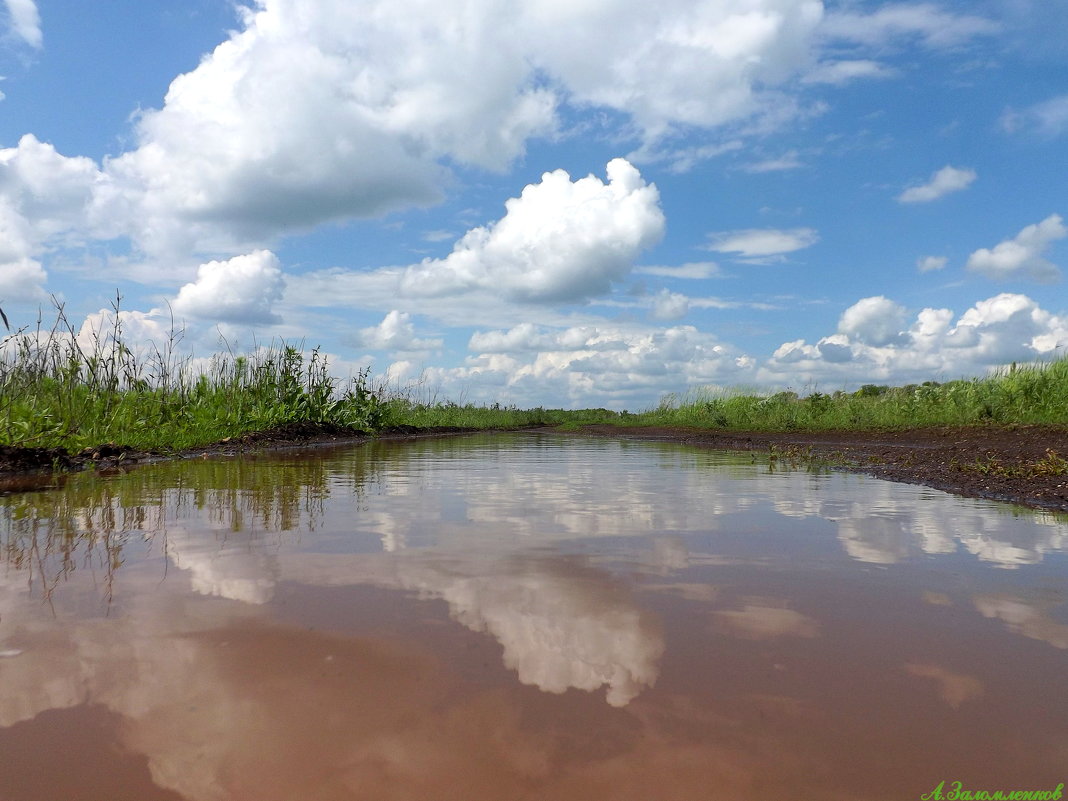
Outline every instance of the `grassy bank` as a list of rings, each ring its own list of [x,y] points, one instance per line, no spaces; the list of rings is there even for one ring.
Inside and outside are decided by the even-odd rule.
[[[571,412],[440,402],[418,403],[407,395],[371,388],[367,370],[342,382],[331,375],[328,363],[319,351],[280,343],[242,355],[221,353],[204,362],[183,355],[178,332],[160,346],[145,347],[124,335],[117,302],[108,326],[96,331],[75,330],[59,307],[53,324],[15,331],[0,342],[0,445],[61,448],[73,453],[108,442],[148,451],[174,452],[293,424],[313,423],[372,433],[397,426],[487,428],[509,428],[562,423],[566,419],[596,422],[601,413]]]
[[[142,450],[177,451],[290,424],[311,422],[371,432],[398,426],[428,427],[447,426],[477,429],[551,425],[572,428],[587,424],[680,426],[756,431],[898,429],[928,426],[988,424],[1068,424],[1068,360],[1012,368],[987,378],[901,387],[867,386],[856,392],[797,394],[694,393],[685,397],[669,397],[656,408],[635,414],[602,409],[568,410],[454,403],[449,401],[415,402],[410,395],[370,388],[367,371],[342,382],[333,377],[321,353],[283,344],[242,355],[223,353],[201,363],[179,355],[180,335],[160,347],[138,348],[124,339],[121,324],[101,332],[74,331],[59,308],[55,323],[10,334],[0,345],[0,445],[60,447],[72,452],[110,442]]]
[[[855,392],[813,393],[803,397],[789,391],[769,395],[734,393],[667,398],[658,408],[633,417],[634,422],[645,425],[673,425],[755,431],[901,429],[934,426],[954,426],[992,424],[1068,424],[1068,358],[1045,364],[1016,365],[985,378],[895,387],[867,385]]]
[[[330,375],[327,363],[316,350],[307,357],[300,349],[283,344],[244,355],[221,354],[202,364],[178,355],[179,336],[160,347],[139,348],[124,339],[121,323],[101,332],[74,331],[59,308],[56,321],[48,328],[38,326],[9,335],[0,346],[0,444],[42,447],[61,447],[73,451],[109,442],[146,450],[174,451],[295,422],[309,421],[374,431],[381,423],[381,403],[367,387],[365,373],[341,385]]]

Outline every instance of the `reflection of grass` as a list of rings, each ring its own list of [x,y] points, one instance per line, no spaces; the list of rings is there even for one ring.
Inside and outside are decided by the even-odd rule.
[[[217,538],[239,537],[253,539],[271,533],[291,532],[294,537],[318,528],[334,483],[342,485],[342,496],[358,498],[377,477],[377,462],[366,449],[360,449],[330,462],[322,458],[246,460],[199,459],[163,462],[104,479],[91,472],[59,476],[56,490],[16,492],[0,497],[0,570],[24,571],[46,600],[75,571],[88,570],[102,577],[106,597],[110,597],[111,581],[125,561],[127,549],[139,543],[159,554],[170,553],[169,532],[189,518],[209,522]]]
[[[635,423],[760,431],[898,429],[943,425],[1008,424],[1068,424],[1068,358],[1045,364],[1016,365],[987,378],[895,387],[868,385],[855,392],[813,393],[803,397],[791,391],[768,395],[738,392],[694,393],[685,397],[669,396],[657,409],[632,417]]]

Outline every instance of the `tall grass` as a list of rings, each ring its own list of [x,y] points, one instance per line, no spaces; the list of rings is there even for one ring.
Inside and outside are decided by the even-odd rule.
[[[179,354],[180,333],[175,333],[161,346],[130,343],[124,338],[117,300],[108,322],[98,331],[74,331],[59,303],[54,324],[16,331],[0,342],[0,444],[66,448],[72,451],[109,442],[150,450],[179,450],[289,423],[308,422],[325,423],[371,431],[381,426],[381,400],[368,389],[366,371],[342,385],[330,375],[326,360],[316,348],[306,357],[300,348],[282,343],[241,356],[224,352],[201,364]]]
[[[342,383],[332,376],[322,353],[282,343],[238,356],[229,351],[199,362],[182,355],[180,331],[160,345],[129,342],[124,335],[118,299],[101,329],[75,331],[58,303],[54,323],[21,329],[0,340],[0,445],[60,447],[75,451],[109,442],[145,450],[176,451],[293,423],[319,423],[372,432],[392,427],[516,428],[549,425],[572,428],[587,424],[664,425],[761,431],[889,429],[944,425],[1068,423],[1068,359],[1007,368],[987,378],[895,387],[868,385],[855,392],[815,393],[802,397],[792,392],[769,394],[740,391],[669,396],[657,408],[634,415],[601,409],[568,410],[460,403],[432,398],[417,401],[414,389],[390,391],[370,386],[368,369]]]
[[[1015,365],[984,378],[898,387],[867,385],[855,392],[815,393],[802,397],[790,391],[773,394],[741,393],[695,394],[685,397],[669,396],[659,407],[636,416],[634,422],[647,425],[673,425],[758,431],[896,429],[931,426],[997,424],[1068,424],[1068,358],[1046,363]]]

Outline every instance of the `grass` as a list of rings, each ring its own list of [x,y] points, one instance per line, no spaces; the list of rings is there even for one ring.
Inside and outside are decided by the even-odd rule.
[[[1008,368],[987,378],[895,387],[867,385],[855,392],[816,393],[695,392],[683,397],[669,396],[657,408],[635,414],[604,409],[568,410],[414,400],[414,390],[394,391],[371,387],[367,369],[343,383],[332,376],[322,352],[281,343],[237,356],[230,351],[199,362],[180,355],[181,333],[175,333],[161,346],[133,346],[124,339],[117,298],[107,327],[96,331],[74,331],[59,303],[54,323],[21,329],[0,340],[0,445],[62,447],[72,452],[106,443],[164,452],[177,451],[293,423],[319,423],[371,432],[391,427],[516,428],[549,425],[571,430],[587,424],[658,425],[773,432],[886,429],[987,424],[1068,424],[1068,359]]]
[[[65,317],[62,306],[57,304],[56,320],[49,328],[20,329],[0,342],[0,444],[45,447],[62,447],[72,451],[110,442],[146,450],[175,451],[289,423],[316,422],[372,431],[381,425],[381,402],[368,388],[366,371],[342,385],[330,375],[327,362],[316,349],[307,356],[299,348],[283,343],[244,355],[220,354],[198,368],[189,357],[178,356],[179,335],[174,333],[164,346],[136,350],[124,340],[117,300],[109,326],[94,332],[76,332]]]
[[[898,387],[867,385],[855,392],[813,393],[803,397],[790,391],[773,394],[741,393],[697,394],[682,398],[670,396],[657,408],[636,416],[633,421],[643,425],[671,425],[755,431],[813,431],[918,428],[932,426],[960,426],[990,424],[1068,424],[1068,358],[1045,363],[1015,365],[984,378]]]

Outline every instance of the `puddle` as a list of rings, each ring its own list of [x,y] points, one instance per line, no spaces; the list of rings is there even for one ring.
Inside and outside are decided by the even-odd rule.
[[[956,781],[975,790],[1051,789],[1068,778],[1068,526],[1063,518],[856,475],[778,470],[745,454],[706,452],[673,445],[534,435],[488,435],[151,465],[111,476],[71,475],[52,488],[0,498],[0,799],[35,799],[539,799],[909,799]]]

